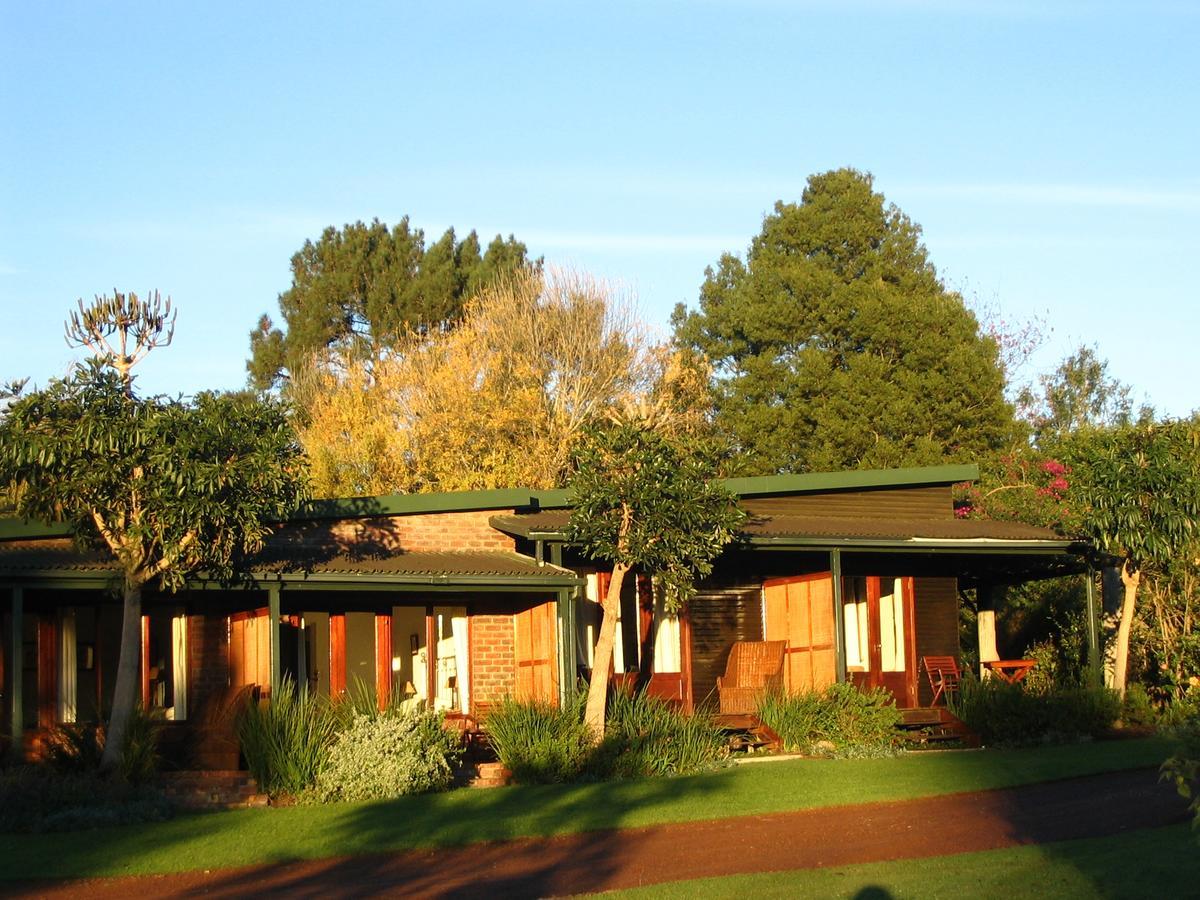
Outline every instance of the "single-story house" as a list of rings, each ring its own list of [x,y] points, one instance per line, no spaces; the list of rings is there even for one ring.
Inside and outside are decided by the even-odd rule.
[[[147,591],[143,598],[141,671],[143,703],[185,732],[217,699],[243,687],[268,695],[287,678],[325,694],[364,689],[378,698],[415,697],[470,723],[507,694],[558,701],[590,669],[606,566],[583,557],[564,537],[571,510],[566,492],[515,489],[312,502],[278,527],[237,586],[196,577],[179,593]],[[685,612],[667,615],[648,577],[629,578],[621,609],[614,673],[691,710],[712,702],[734,641],[785,641],[784,685],[798,691],[841,681],[887,688],[903,709],[929,705],[930,686],[918,673],[921,657],[959,654],[959,592],[972,587],[985,593],[1011,583],[1086,571],[1085,548],[1045,528],[955,517],[951,486],[978,478],[975,466],[954,466],[730,479],[729,483],[748,515],[738,540],[723,553]],[[0,729],[15,745],[58,723],[97,721],[108,708],[115,679],[122,610],[112,559],[77,550],[63,528],[11,520],[0,523]],[[1089,589],[1091,654],[1098,661],[1095,602]]]

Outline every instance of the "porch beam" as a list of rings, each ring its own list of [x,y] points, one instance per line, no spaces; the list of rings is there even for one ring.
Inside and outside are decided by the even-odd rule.
[[[280,639],[281,635],[281,586],[277,583],[268,586],[268,618],[270,665],[269,674],[271,696],[275,697],[280,689],[282,680]]]
[[[836,679],[839,683],[847,682],[847,670],[844,627],[842,569],[841,562],[841,549],[835,548],[830,551],[830,565],[833,591],[834,619],[834,632]]]
[[[1104,680],[1103,657],[1100,638],[1099,619],[1100,612],[1096,592],[1096,574],[1094,569],[1089,568],[1085,576],[1085,582],[1088,652],[1088,668],[1093,686],[1103,686]]]
[[[10,678],[9,682],[10,698],[10,709],[11,753],[14,759],[20,759],[23,755],[23,728],[24,724],[23,701],[23,622],[24,590],[22,586],[13,586],[11,590]]]
[[[376,613],[375,618],[376,682],[376,697],[378,709],[382,711],[386,710],[391,700],[393,674],[392,669],[393,648],[392,643],[392,615],[388,613]]]

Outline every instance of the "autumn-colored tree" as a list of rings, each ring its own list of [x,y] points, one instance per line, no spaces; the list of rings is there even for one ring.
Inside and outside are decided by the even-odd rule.
[[[550,487],[561,485],[568,470],[570,452],[585,424],[613,405],[636,401],[683,409],[690,428],[703,428],[706,371],[699,360],[652,345],[628,303],[602,283],[579,274],[526,269],[496,281],[467,302],[460,324],[451,331],[409,336],[394,355],[371,368],[350,364],[343,374],[330,369],[309,404],[301,438],[313,462],[314,489],[321,495],[482,489],[507,486]]]

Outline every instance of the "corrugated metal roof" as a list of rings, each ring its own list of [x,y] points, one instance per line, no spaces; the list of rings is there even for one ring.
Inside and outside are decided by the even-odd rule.
[[[902,519],[891,517],[870,518],[825,516],[819,517],[755,514],[751,503],[750,515],[740,531],[747,538],[845,539],[913,541],[928,540],[973,541],[1042,541],[1063,542],[1065,538],[1052,530],[1013,522],[966,519]],[[547,510],[533,513],[495,516],[489,520],[493,526],[507,533],[525,536],[538,535],[561,535],[569,522],[570,514],[568,510]]]
[[[325,575],[369,576],[542,578],[548,576],[573,576],[570,571],[548,564],[540,565],[535,559],[512,551],[446,551],[442,552],[358,551],[333,544],[298,543],[285,546],[270,546],[250,563],[252,571],[273,574],[295,573]],[[0,542],[0,573],[19,574],[23,572],[116,572],[117,564],[103,553],[80,552],[69,539]]]

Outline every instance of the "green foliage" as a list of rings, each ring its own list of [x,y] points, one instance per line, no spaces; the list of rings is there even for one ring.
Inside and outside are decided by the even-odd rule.
[[[711,572],[713,560],[733,538],[744,517],[733,494],[717,481],[723,460],[715,444],[698,436],[670,433],[644,421],[622,419],[616,422],[588,428],[574,452],[570,490],[575,504],[568,529],[568,540],[579,546],[588,557],[636,567],[652,575],[662,587],[667,611],[677,610],[693,595],[695,582]]]
[[[959,295],[944,288],[920,241],[920,229],[873,188],[872,177],[848,168],[811,176],[799,205],[778,203],[751,244],[745,261],[727,253],[706,275],[697,312],[678,306],[673,317],[677,341],[706,353],[716,368],[714,388],[718,424],[734,438],[743,455],[745,474],[933,464],[947,460],[969,460],[1009,446],[1021,432],[1004,397],[1004,377],[995,339],[984,335]]]
[[[1010,684],[997,678],[982,680],[964,678],[958,695],[952,703],[952,711],[988,745],[1019,746],[1052,742],[1064,742],[1101,736],[1113,727],[1121,712],[1121,696],[1116,692],[1106,688],[1083,686],[1052,687],[1044,691],[1028,690],[1021,684]]]
[[[1178,746],[1172,756],[1163,763],[1161,774],[1163,779],[1173,782],[1181,796],[1190,800],[1189,810],[1193,813],[1193,828],[1200,832],[1200,716],[1194,716],[1177,730]]]
[[[1050,449],[1055,443],[1081,431],[1149,423],[1153,418],[1153,409],[1145,405],[1135,409],[1131,387],[1108,375],[1108,362],[1100,357],[1094,347],[1082,346],[1064,360],[1054,372],[1040,377],[1040,395],[1028,389],[1022,392],[1018,402],[1032,428],[1034,444]]]
[[[1060,454],[1073,471],[1072,502],[1078,507],[1083,532],[1102,550],[1126,561],[1133,571],[1163,572],[1179,561],[1194,565],[1200,538],[1200,431],[1191,423],[1179,421],[1077,433],[1061,445]]]
[[[17,499],[17,514],[30,518],[69,522],[81,542],[106,547],[124,567],[126,582],[144,583],[157,575],[171,590],[182,586],[187,573],[201,566],[218,577],[230,575],[238,554],[258,549],[270,521],[279,521],[294,509],[303,494],[302,456],[281,405],[243,395],[203,393],[190,402],[160,398],[141,399],[127,394],[121,376],[94,364],[13,402],[0,425],[0,484],[8,485]]]
[[[708,716],[701,713],[687,715],[678,706],[645,694],[618,691],[608,705],[605,739],[597,750],[592,766],[594,771],[617,777],[692,775],[713,769],[728,755],[727,741]]]
[[[342,229],[327,228],[316,242],[309,241],[291,258],[292,286],[278,298],[285,329],[276,329],[265,314],[250,336],[252,355],[246,366],[253,386],[266,390],[310,363],[314,357],[330,349],[338,349],[353,359],[378,359],[408,332],[446,327],[458,317],[465,297],[498,275],[528,265],[525,246],[511,236],[506,240],[497,235],[483,253],[475,231],[459,242],[452,228],[427,248],[423,231],[411,228],[407,216],[391,230],[381,221],[347,223]]]
[[[149,784],[131,784],[127,781],[100,776],[95,770],[63,772],[50,767],[24,766],[0,771],[0,832],[25,831],[33,832],[96,829],[141,822],[157,822],[172,817],[172,807],[161,793]]]
[[[269,702],[252,701],[240,712],[236,725],[237,736],[249,769],[263,791],[272,795],[285,794],[297,796],[314,784],[338,732],[339,716],[332,703],[325,697],[302,687],[298,690],[291,679],[286,677]]]
[[[517,783],[528,784],[562,783],[579,779],[586,767],[593,748],[592,737],[583,722],[584,693],[575,693],[569,702],[562,706],[543,700],[517,700],[507,696],[489,713],[486,723],[488,740],[497,757],[512,773]]]
[[[1128,685],[1123,699],[1120,717],[1122,723],[1128,726],[1147,728],[1156,728],[1160,720],[1159,712],[1152,702],[1144,686],[1139,683],[1133,683]]]
[[[896,751],[900,738],[897,728],[901,718],[891,693],[883,688],[862,690],[850,684],[839,683],[831,685],[823,691],[791,694],[775,691],[769,692],[760,699],[757,711],[759,718],[782,738],[786,750],[811,754],[824,754],[842,757],[864,757],[889,755]]]
[[[442,728],[443,716],[439,712],[415,710],[410,712],[391,712],[375,716],[355,715],[349,728],[339,734],[317,776],[316,783],[308,798],[320,802],[382,800],[412,794],[443,790],[450,785],[454,766],[463,752],[459,736]]]
[[[523,784],[541,784],[603,779],[696,774],[717,767],[727,754],[726,741],[706,715],[689,716],[667,702],[639,693],[616,692],[607,707],[607,725],[603,741],[596,746],[584,722],[585,693],[579,692],[563,708],[546,701],[505,699],[490,713],[486,724],[489,741],[499,760],[513,773],[514,780]]]
[[[81,774],[94,773],[99,770],[105,742],[105,729],[101,724],[58,724],[46,737],[46,763],[55,771],[64,774]],[[114,774],[127,783],[136,785],[150,782],[157,773],[161,761],[158,752],[158,728],[159,718],[145,711],[141,704],[136,704],[129,721],[123,748]]]

